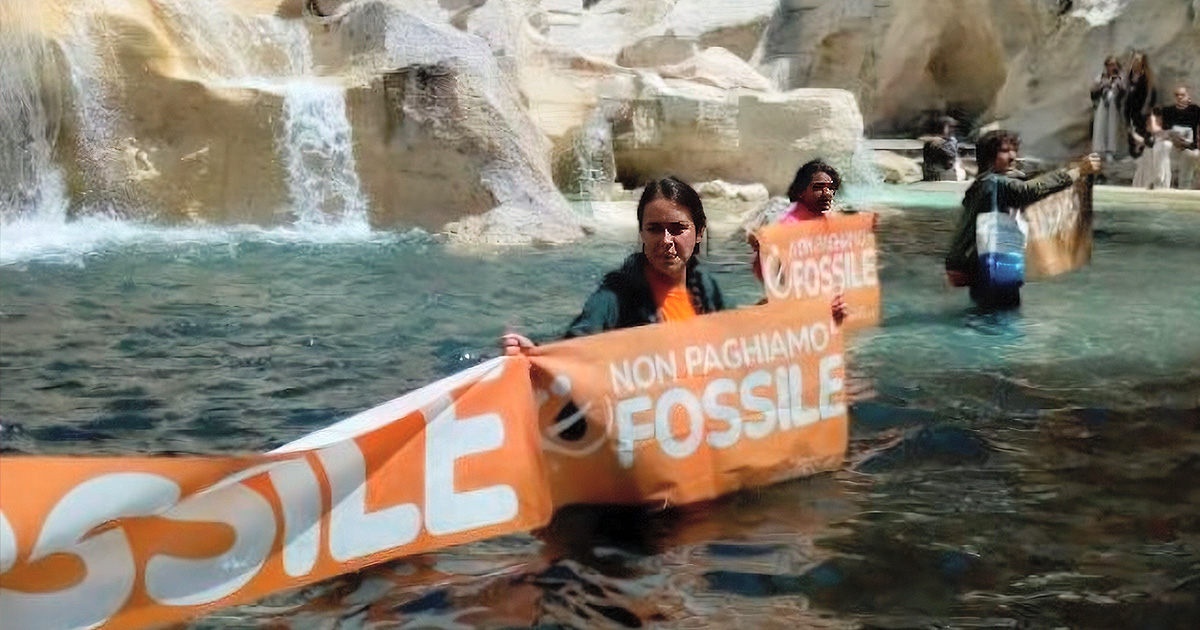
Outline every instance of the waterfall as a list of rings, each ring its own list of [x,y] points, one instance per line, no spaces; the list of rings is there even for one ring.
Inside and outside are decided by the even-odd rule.
[[[230,13],[227,9],[214,9],[210,3],[197,0],[157,0],[168,27],[174,32],[181,49],[189,52],[196,72],[219,83],[267,77],[293,77],[312,73],[313,63],[309,32],[300,22],[269,16],[247,16]]]
[[[105,82],[104,61],[92,31],[92,15],[75,13],[62,25],[61,37],[53,42],[38,34],[39,9],[13,2],[0,7],[0,22],[5,26],[0,35],[0,104],[4,113],[0,118],[0,172],[6,185],[0,193],[0,212],[7,221],[17,218],[46,224],[65,223],[70,200],[64,170],[57,162],[63,148],[57,145],[64,123],[74,124],[75,154],[83,164],[81,180],[73,185],[92,202],[102,199],[108,202],[122,198],[126,176],[120,157],[120,115],[110,101],[112,93]],[[21,32],[21,28],[32,28],[32,32]]]
[[[837,197],[838,202],[851,207],[879,198],[884,182],[883,175],[875,161],[874,149],[865,137],[859,137],[854,150],[845,163],[837,163],[842,179],[842,188]]]
[[[616,173],[611,124],[602,108],[597,108],[574,139],[573,147],[578,183],[578,194],[584,214],[592,215],[591,201],[595,200],[607,201]]]
[[[861,187],[871,188],[881,186],[884,182],[883,175],[876,163],[874,151],[866,137],[860,137],[850,158],[848,167],[842,175],[844,182]]]
[[[45,215],[65,217],[67,195],[63,173],[54,161],[55,145],[58,129],[60,104],[48,101],[43,87],[44,69],[52,63],[51,51],[43,44],[19,33],[9,32],[6,27],[0,33],[0,65],[4,70],[0,75],[0,136],[0,195],[0,219],[7,221]],[[16,19],[9,13],[24,3],[10,3],[0,10],[3,24],[9,24]]]
[[[1125,12],[1125,6],[1129,0],[1082,0],[1076,3],[1071,15],[1083,18],[1093,27],[1110,24]]]
[[[338,85],[302,80],[288,82],[284,88],[284,122],[278,142],[278,148],[283,158],[290,201],[297,226],[314,226],[339,224],[345,227],[368,228],[367,203],[361,192],[353,151],[352,130],[346,114],[344,88]]]
[[[368,230],[368,204],[361,191],[353,151],[351,127],[345,112],[345,90],[341,86],[307,78],[314,73],[310,35],[301,22],[268,16],[242,16],[223,11],[214,11],[205,3],[194,0],[159,0],[170,27],[193,59],[195,70],[216,86],[246,86],[283,93],[283,122],[275,145],[285,171],[292,218],[297,228],[336,227]]]
[[[77,144],[78,156],[86,165],[82,172],[87,174],[90,202],[103,200],[109,207],[90,210],[112,211],[114,204],[127,207],[132,204],[134,195],[126,185],[129,175],[122,159],[122,124],[120,110],[112,101],[113,93],[108,84],[102,45],[94,36],[93,29],[103,27],[94,21],[96,17],[83,13],[72,17],[67,35],[61,43],[67,66],[77,127]]]

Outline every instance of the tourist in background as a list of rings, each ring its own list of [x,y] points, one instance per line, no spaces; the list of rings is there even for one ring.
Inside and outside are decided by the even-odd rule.
[[[1185,86],[1181,85],[1174,90],[1174,106],[1163,108],[1162,117],[1162,125],[1167,135],[1167,141],[1171,146],[1171,163],[1179,189],[1191,189],[1195,184],[1196,172],[1200,166],[1200,148],[1197,143],[1200,138],[1200,107],[1191,101],[1189,93]]]
[[[1125,92],[1125,83],[1120,71],[1120,64],[1115,56],[1108,56],[1104,62],[1104,69],[1093,82],[1091,93],[1094,108],[1092,130],[1093,152],[1099,154],[1106,161],[1111,161],[1115,155],[1121,115],[1119,108]]]
[[[933,130],[938,134],[925,140],[923,148],[923,181],[965,181],[965,171],[962,167],[959,152],[958,142],[954,132],[957,122],[953,117],[943,116],[936,120],[937,129]]]
[[[1130,129],[1131,153],[1138,156],[1137,165],[1132,184],[1135,187],[1151,189],[1171,188],[1171,171],[1170,156],[1172,145],[1167,134],[1162,125],[1162,109],[1155,107],[1148,116],[1141,133],[1134,129]],[[1131,149],[1136,148],[1136,153]]]
[[[1145,141],[1135,141],[1135,135],[1144,139],[1148,136],[1146,125],[1157,100],[1157,96],[1154,75],[1147,56],[1143,51],[1135,51],[1132,56],[1128,73],[1126,77],[1126,95],[1124,103],[1124,118],[1129,134],[1129,153],[1135,158],[1141,155],[1142,150],[1149,146]]]

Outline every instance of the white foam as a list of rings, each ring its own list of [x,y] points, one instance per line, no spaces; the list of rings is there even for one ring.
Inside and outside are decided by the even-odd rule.
[[[167,226],[111,216],[93,215],[66,222],[37,216],[17,218],[0,223],[0,266],[39,261],[81,265],[91,256],[128,248],[168,250],[197,245],[216,245],[246,243],[306,244],[381,244],[409,241],[421,241],[430,238],[426,232],[416,229],[405,232],[374,231],[362,223],[339,223],[316,226],[297,225],[266,228],[252,225],[214,226],[202,224]]]
[[[1085,19],[1091,26],[1102,26],[1112,22],[1123,12],[1123,8],[1129,0],[1081,0],[1070,14]]]

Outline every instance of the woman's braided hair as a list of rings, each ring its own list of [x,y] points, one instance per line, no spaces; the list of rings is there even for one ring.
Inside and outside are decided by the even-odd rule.
[[[707,223],[702,201],[698,193],[689,185],[674,175],[650,182],[646,185],[637,207],[637,216],[639,231],[642,226],[646,205],[657,199],[666,199],[680,205],[688,210],[698,235],[703,233]],[[706,313],[707,294],[698,273],[694,273],[700,251],[700,244],[698,241],[687,263],[686,284],[693,308],[698,313]]]

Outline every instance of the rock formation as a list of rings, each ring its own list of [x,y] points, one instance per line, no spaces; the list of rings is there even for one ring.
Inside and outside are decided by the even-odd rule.
[[[667,172],[695,181],[760,182],[777,195],[800,162],[819,156],[848,167],[865,128],[873,135],[910,135],[929,112],[950,110],[967,123],[1008,125],[1025,135],[1024,151],[1054,160],[1086,149],[1090,112],[1086,86],[1104,54],[1147,49],[1164,91],[1181,81],[1200,91],[1200,20],[1194,0],[1010,0],[745,0],[173,0],[126,0],[104,3],[56,0],[0,5],[0,105],[0,171],[10,184],[0,196],[0,217],[51,207],[69,212],[121,212],[154,220],[273,224],[358,220],[376,227],[417,226],[490,242],[563,241],[584,233],[565,197],[602,198],[617,180],[630,187]]]
[[[776,82],[778,88],[835,87],[849,90],[857,96],[871,135],[913,136],[930,112],[950,112],[979,126],[998,121],[1024,134],[1023,151],[1056,159],[1087,150],[1090,118],[1089,83],[1108,53],[1127,59],[1134,48],[1147,50],[1164,90],[1177,81],[1200,87],[1200,28],[1193,0],[1030,0],[995,2],[987,0],[782,0],[753,59],[763,74]]]

